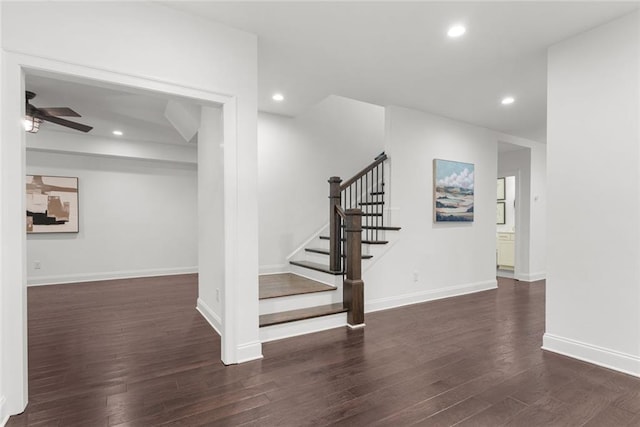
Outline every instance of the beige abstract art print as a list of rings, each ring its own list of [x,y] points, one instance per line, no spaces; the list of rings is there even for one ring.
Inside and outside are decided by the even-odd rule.
[[[78,178],[36,175],[26,175],[26,233],[75,233],[79,232],[78,221]]]

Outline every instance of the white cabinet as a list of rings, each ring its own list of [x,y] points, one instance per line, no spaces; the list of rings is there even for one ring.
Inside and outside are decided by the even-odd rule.
[[[497,264],[499,268],[513,269],[515,264],[515,248],[514,233],[508,233],[497,233]]]

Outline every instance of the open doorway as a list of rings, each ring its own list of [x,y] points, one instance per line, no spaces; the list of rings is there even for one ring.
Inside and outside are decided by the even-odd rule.
[[[497,204],[496,227],[496,275],[499,277],[514,278],[514,273],[516,265],[515,249],[517,240],[516,229],[516,194],[517,184],[515,175],[509,176],[502,176],[497,179]]]

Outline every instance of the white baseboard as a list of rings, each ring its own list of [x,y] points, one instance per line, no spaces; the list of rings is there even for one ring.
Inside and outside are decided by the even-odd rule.
[[[494,279],[485,281],[443,288],[401,295],[365,301],[365,313],[373,312],[383,310],[445,298],[494,289],[497,289],[497,280]]]
[[[546,278],[546,273],[544,272],[540,272],[536,273],[519,273],[515,278],[520,281],[531,282],[543,280],[547,279]]]
[[[259,266],[259,275],[278,274],[285,273],[289,272],[289,264],[275,264],[273,265],[263,265]]]
[[[347,325],[347,313],[338,313],[331,315],[325,316],[270,326],[260,328],[260,338],[263,343],[307,334],[345,326]]]
[[[260,341],[256,341],[247,343],[238,345],[237,350],[238,364],[260,359],[264,358],[263,357],[262,352],[262,345]]]
[[[211,325],[218,334],[222,337],[222,320],[202,299],[198,297],[196,308],[210,325]]]
[[[621,372],[638,377],[640,377],[640,357],[593,345],[547,333],[543,335],[543,345],[541,349],[556,353]]]
[[[88,273],[53,276],[36,276],[27,278],[27,286],[34,286],[61,284],[111,280],[134,278],[176,275],[198,273],[198,266],[192,267],[165,268],[141,270],[121,271],[95,273]]]

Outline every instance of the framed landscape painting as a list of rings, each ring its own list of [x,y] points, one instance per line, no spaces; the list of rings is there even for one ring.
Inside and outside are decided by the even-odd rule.
[[[474,165],[469,163],[465,163],[454,161],[434,159],[434,222],[472,222],[474,219]]]
[[[26,225],[27,233],[75,233],[79,232],[78,221],[78,178],[36,175],[27,175],[26,182]]]

